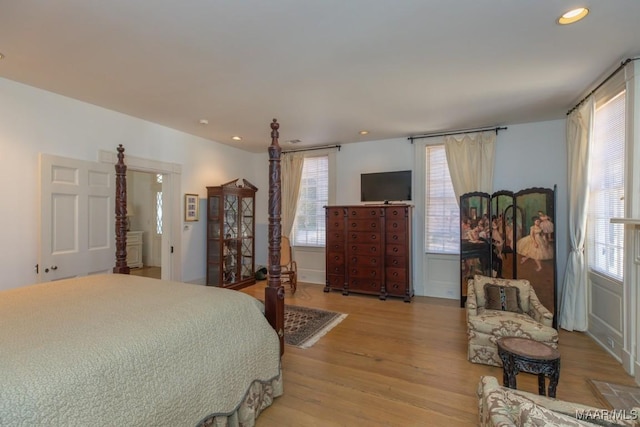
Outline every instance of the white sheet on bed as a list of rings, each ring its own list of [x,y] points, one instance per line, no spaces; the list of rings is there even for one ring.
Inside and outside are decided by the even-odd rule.
[[[241,292],[202,286],[115,274],[84,277],[36,285],[0,292],[0,425],[86,426],[91,425],[120,426],[145,425],[192,426],[212,412],[227,413],[234,410],[254,380],[270,380],[279,374],[279,342],[277,336],[264,317],[262,302]]]

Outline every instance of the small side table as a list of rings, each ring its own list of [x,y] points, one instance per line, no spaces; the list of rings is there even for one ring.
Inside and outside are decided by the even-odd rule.
[[[515,337],[504,337],[497,340],[498,353],[503,363],[503,385],[512,389],[516,389],[516,375],[520,372],[526,372],[538,375],[538,386],[540,395],[545,395],[545,376],[549,377],[548,396],[554,398],[556,397],[556,389],[558,384],[560,371],[560,352],[546,344],[535,341],[527,338]]]

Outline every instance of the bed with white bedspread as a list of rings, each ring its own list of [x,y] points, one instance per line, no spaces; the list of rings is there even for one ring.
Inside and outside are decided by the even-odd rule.
[[[120,274],[106,274],[45,283],[0,292],[0,426],[64,425],[147,426],[252,425],[256,415],[282,393],[279,337],[266,319],[262,302],[242,292]],[[248,413],[241,409],[249,403]]]

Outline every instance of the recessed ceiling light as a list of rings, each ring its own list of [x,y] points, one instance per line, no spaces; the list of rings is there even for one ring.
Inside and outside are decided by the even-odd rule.
[[[362,135],[366,135],[370,132],[366,130],[362,130],[358,132],[360,133],[358,134]]]
[[[587,16],[589,12],[589,8],[580,7],[582,8],[577,8],[569,11],[565,13],[559,18],[557,22],[562,25],[566,25],[574,23],[582,19]]]
[[[200,118],[199,123],[203,125],[208,125],[209,123],[210,122],[206,119],[201,119]]]
[[[232,136],[232,140],[239,141],[240,141],[243,139],[239,136]]]

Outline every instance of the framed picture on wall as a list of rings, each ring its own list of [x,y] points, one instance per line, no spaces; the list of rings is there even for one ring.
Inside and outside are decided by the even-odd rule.
[[[185,194],[185,221],[199,221],[199,196],[196,194]]]

